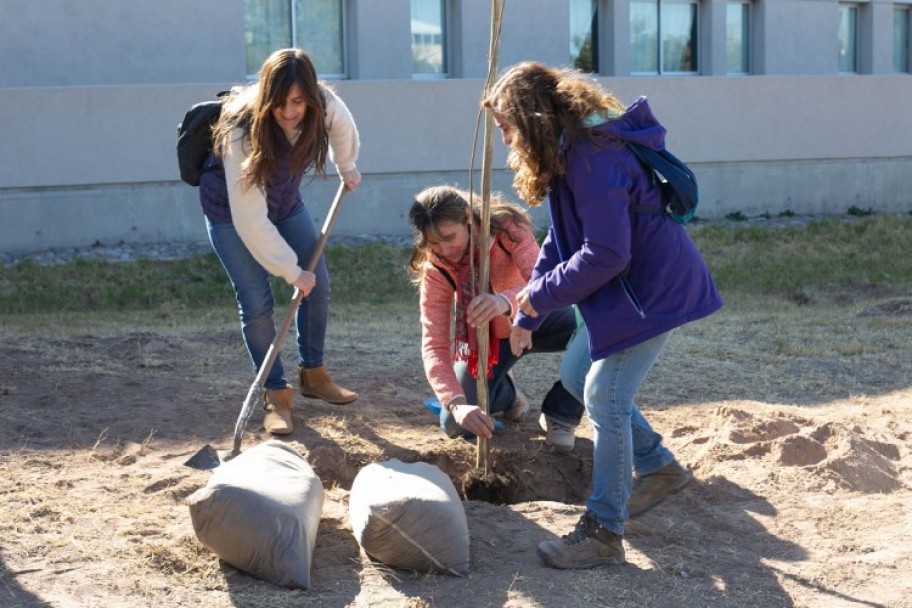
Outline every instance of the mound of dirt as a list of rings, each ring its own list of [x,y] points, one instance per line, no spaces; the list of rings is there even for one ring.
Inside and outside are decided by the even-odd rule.
[[[773,408],[760,404],[741,404],[741,407],[721,406],[712,412],[704,426],[714,431],[694,437],[691,442],[705,445],[695,465],[705,475],[717,474],[720,463],[727,461],[753,461],[769,467],[787,467],[799,470],[805,487],[824,488],[831,484],[841,489],[876,494],[894,492],[903,487],[899,472],[900,448],[895,439],[868,436],[861,425],[815,419],[805,414]]]

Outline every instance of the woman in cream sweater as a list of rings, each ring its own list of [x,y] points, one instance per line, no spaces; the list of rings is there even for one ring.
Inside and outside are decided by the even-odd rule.
[[[274,52],[262,65],[258,82],[248,86],[227,100],[213,132],[213,152],[206,160],[200,182],[200,198],[211,243],[234,288],[240,314],[243,338],[255,370],[260,368],[275,337],[274,302],[268,276],[278,276],[305,295],[296,314],[299,389],[303,395],[337,404],[351,403],[358,395],[334,383],[323,365],[323,355],[330,296],[329,275],[322,258],[314,272],[304,270],[317,243],[318,232],[298,190],[304,175],[310,171],[325,178],[327,158],[332,162],[349,192],[358,186],[362,177],[355,165],[360,144],[356,124],[344,103],[332,90],[318,80],[311,58],[301,49],[284,49]],[[293,391],[286,379],[282,361],[278,356],[265,381],[265,429],[274,434],[288,434],[293,430],[292,415]]]

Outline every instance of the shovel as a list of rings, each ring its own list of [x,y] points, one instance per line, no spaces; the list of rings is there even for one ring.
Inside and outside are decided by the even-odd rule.
[[[262,395],[265,378],[271,369],[288,333],[303,295],[296,287],[288,312],[281,327],[278,331],[257,374],[248,392],[235,426],[233,447],[230,452],[219,454],[209,443],[184,463],[185,466],[201,470],[211,470],[241,453],[240,447],[243,434],[252,411],[254,402]],[[313,273],[320,259],[346,190],[345,184],[341,182],[325,221],[318,241],[313,251],[307,270]]]

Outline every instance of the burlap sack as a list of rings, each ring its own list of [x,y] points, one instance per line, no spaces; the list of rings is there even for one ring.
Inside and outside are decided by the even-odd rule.
[[[392,460],[368,465],[356,475],[349,497],[349,516],[354,535],[368,557],[392,567],[427,573],[446,573],[460,576],[468,573],[470,540],[464,508],[450,478],[434,465],[422,462],[412,463]]]
[[[292,448],[277,440],[271,440],[253,447],[215,469],[207,484],[187,498],[194,529],[199,540],[227,563],[254,576],[283,587],[305,588],[309,586],[313,552],[324,499],[323,487],[309,464]]]

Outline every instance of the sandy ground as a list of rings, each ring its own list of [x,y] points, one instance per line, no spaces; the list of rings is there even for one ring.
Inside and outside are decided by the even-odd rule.
[[[326,497],[315,547],[310,590],[286,590],[250,577],[219,560],[194,535],[186,500],[211,474],[182,464],[205,444],[230,448],[235,421],[253,377],[232,320],[214,321],[206,330],[191,330],[173,322],[126,328],[95,319],[90,328],[42,326],[40,330],[6,320],[0,331],[0,607],[263,606],[468,607],[485,606],[809,606],[912,607],[912,321],[908,298],[864,303],[802,317],[787,313],[720,314],[679,331],[642,389],[640,405],[680,461],[695,470],[694,483],[630,525],[625,540],[629,564],[587,571],[560,571],[546,568],[535,555],[536,543],[569,532],[581,513],[591,468],[591,428],[584,422],[572,454],[545,451],[535,412],[524,422],[509,425],[492,441],[492,468],[507,481],[495,501],[471,500],[464,482],[475,466],[476,446],[444,438],[420,403],[430,393],[420,368],[414,317],[334,321],[328,358],[335,377],[361,394],[356,404],[335,407],[298,396],[295,432],[287,438],[320,476]],[[471,569],[468,577],[416,574],[371,562],[360,550],[348,521],[349,489],[361,466],[393,458],[434,463],[448,474],[462,494],[471,537]],[[553,380],[556,357],[522,360],[515,374],[535,403]],[[255,411],[243,440],[246,449],[266,439]]]

